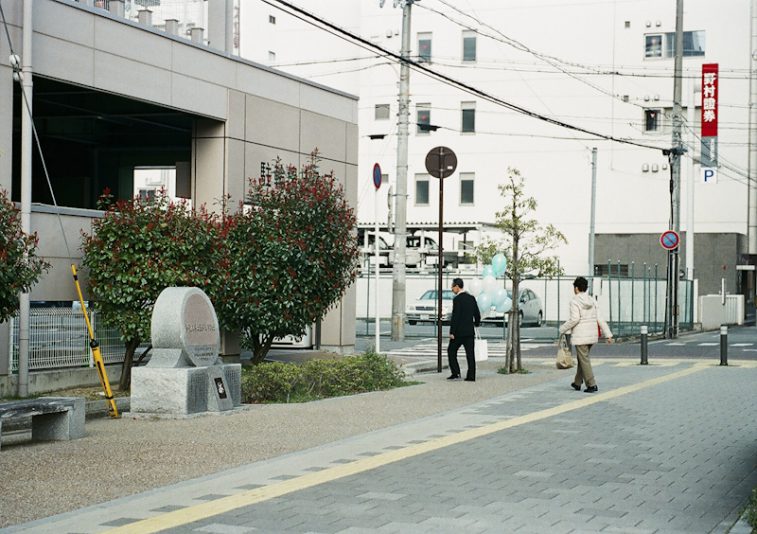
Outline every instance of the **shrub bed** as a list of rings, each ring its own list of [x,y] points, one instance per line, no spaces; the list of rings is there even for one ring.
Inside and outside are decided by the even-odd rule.
[[[243,369],[241,389],[243,403],[277,403],[304,402],[331,397],[348,395],[379,390],[385,390],[411,384],[404,380],[404,374],[395,363],[383,356],[372,353],[330,360],[311,360],[301,365],[276,362],[267,362]]]

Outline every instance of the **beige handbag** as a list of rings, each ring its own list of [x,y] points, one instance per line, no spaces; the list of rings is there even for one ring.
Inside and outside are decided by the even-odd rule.
[[[557,354],[556,361],[556,367],[559,369],[567,369],[572,368],[574,364],[573,364],[571,348],[568,344],[566,335],[561,335],[559,341]]]

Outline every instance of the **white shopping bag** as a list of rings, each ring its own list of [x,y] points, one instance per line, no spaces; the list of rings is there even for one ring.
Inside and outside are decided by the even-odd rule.
[[[476,334],[474,348],[474,354],[476,362],[486,361],[488,358],[488,340],[481,338],[480,334],[478,329],[475,330]]]

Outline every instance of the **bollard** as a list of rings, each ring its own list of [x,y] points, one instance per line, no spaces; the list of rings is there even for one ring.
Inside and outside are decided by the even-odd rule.
[[[728,366],[727,358],[728,344],[727,345],[728,327],[725,325],[721,325],[720,330],[720,366]]]
[[[640,365],[648,365],[648,326],[645,325],[640,327],[641,349],[641,358]]]

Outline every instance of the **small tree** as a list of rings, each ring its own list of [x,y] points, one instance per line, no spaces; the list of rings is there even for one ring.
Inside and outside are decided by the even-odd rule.
[[[478,249],[479,256],[483,259],[490,258],[498,252],[504,253],[508,260],[508,276],[512,282],[513,303],[509,318],[509,337],[506,346],[506,367],[510,373],[522,370],[520,343],[520,334],[519,287],[522,276],[527,273],[537,272],[539,277],[551,277],[562,273],[557,256],[546,256],[547,252],[567,242],[565,236],[551,224],[544,226],[531,217],[537,206],[536,199],[526,196],[524,189],[524,181],[518,169],[508,168],[507,182],[499,187],[500,193],[504,200],[504,209],[496,213],[496,225],[503,233],[503,239],[498,242],[487,240]]]
[[[36,255],[38,240],[37,234],[25,234],[22,230],[19,211],[9,199],[5,191],[0,190],[0,323],[8,319],[19,309],[19,293],[30,291],[32,286],[37,283],[43,272],[49,269],[49,264]]]
[[[195,286],[208,289],[217,260],[219,241],[217,237],[218,229],[213,218],[202,208],[198,213],[183,205],[170,202],[162,191],[152,200],[137,197],[132,200],[122,200],[114,203],[107,193],[100,201],[100,207],[106,210],[104,217],[93,222],[93,234],[83,234],[84,265],[89,268],[89,284],[90,296],[104,323],[117,328],[125,345],[125,354],[119,386],[122,391],[129,388],[134,354],[141,342],[150,338],[150,325],[153,306],[161,291],[168,286]]]
[[[219,266],[219,279],[214,290],[214,300],[221,324],[226,328],[240,330],[242,334],[242,344],[253,351],[253,363],[261,363],[270,348],[274,338],[292,334],[301,334],[338,302],[356,277],[359,253],[354,233],[356,221],[354,213],[345,200],[342,188],[336,182],[332,174],[320,176],[317,166],[317,151],[311,155],[311,160],[299,174],[294,166],[284,167],[280,160],[275,163],[272,176],[251,179],[246,206],[225,219],[222,238],[226,251]]]

